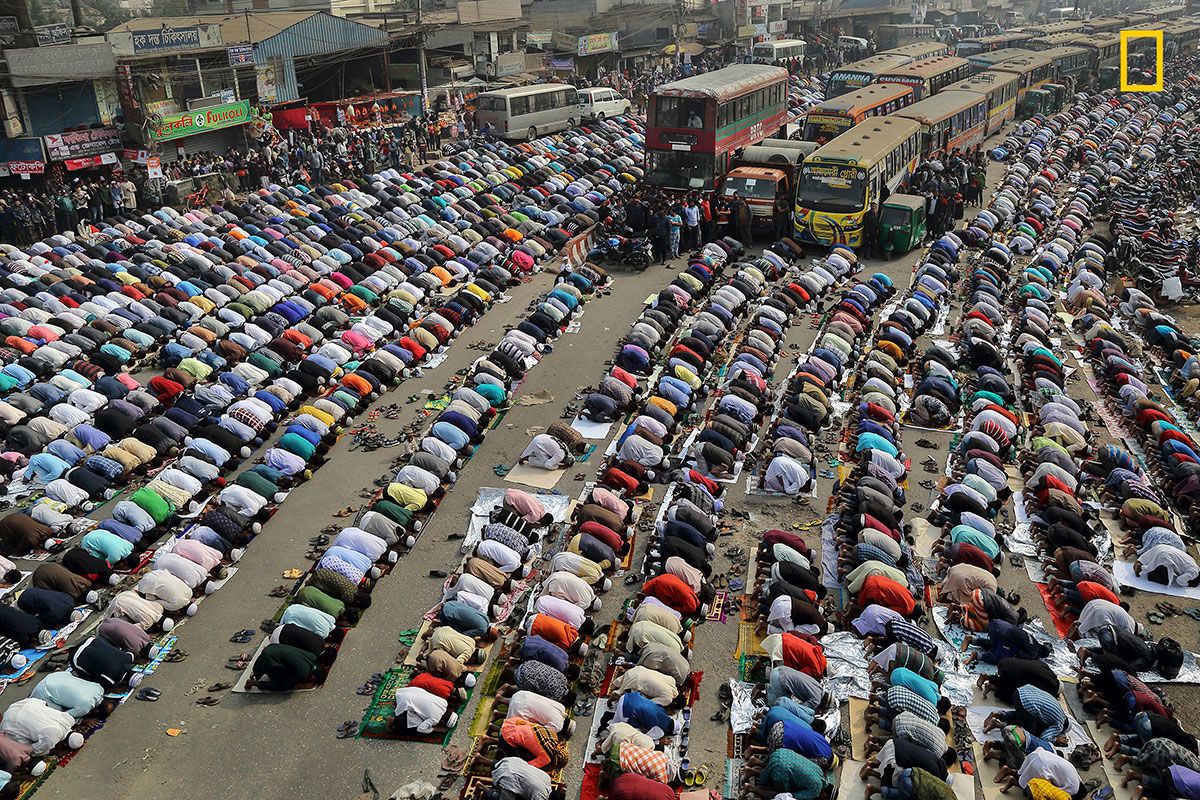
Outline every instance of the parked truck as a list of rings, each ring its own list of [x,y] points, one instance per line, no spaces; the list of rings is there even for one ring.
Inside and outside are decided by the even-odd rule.
[[[718,192],[724,199],[732,198],[735,193],[740,195],[750,207],[753,228],[775,230],[781,214],[789,221],[795,202],[795,195],[799,168],[805,158],[818,146],[813,142],[778,139],[766,139],[759,144],[745,148],[739,156],[733,159],[731,168],[721,180]],[[728,222],[728,215],[718,215],[718,222]]]

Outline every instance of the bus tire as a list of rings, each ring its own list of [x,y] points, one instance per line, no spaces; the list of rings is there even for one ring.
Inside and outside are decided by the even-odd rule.
[[[537,130],[535,126],[530,126],[528,133],[528,139],[531,141],[537,138]]]
[[[595,118],[596,122],[600,123],[604,122],[605,118],[605,114],[603,112],[599,112]]]

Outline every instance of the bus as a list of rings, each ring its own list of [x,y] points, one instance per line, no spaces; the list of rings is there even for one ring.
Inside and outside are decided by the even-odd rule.
[[[897,83],[912,86],[917,100],[931,96],[942,90],[945,86],[969,76],[971,69],[969,62],[963,58],[945,56],[918,62],[881,74],[878,80],[882,83]]]
[[[1088,34],[1097,33],[1114,33],[1125,27],[1127,23],[1126,19],[1119,17],[1098,17],[1083,21],[1084,25],[1083,32]]]
[[[1089,71],[1092,67],[1094,52],[1080,46],[1060,46],[1043,51],[1042,54],[1049,55],[1052,59],[1054,74],[1059,82],[1068,77],[1074,81],[1081,74]]]
[[[954,91],[943,91],[896,112],[897,116],[917,121],[921,126],[921,140],[920,153],[922,159],[936,158],[954,151],[971,151],[983,143],[987,122],[987,99],[985,95],[974,92]]]
[[[826,86],[825,99],[831,99],[847,92],[855,90],[876,82],[881,74],[913,63],[914,59],[908,56],[896,54],[878,54],[871,57],[837,67],[832,70]]]
[[[755,44],[753,48],[753,58],[760,60],[764,60],[770,63],[795,59],[803,59],[805,55],[806,41],[798,39],[784,39],[780,40],[763,42]]]
[[[1118,33],[1105,32],[1076,35],[1068,45],[1085,48],[1090,51],[1091,68],[1095,70],[1102,66],[1115,66],[1119,63],[1120,43],[1120,37]]]
[[[651,185],[677,189],[711,189],[728,170],[730,156],[733,152],[782,133],[788,119],[788,71],[780,67],[757,64],[736,64],[656,87],[649,98],[645,142],[647,163],[645,181]]]
[[[857,248],[863,244],[863,216],[873,203],[878,203],[884,186],[891,192],[908,180],[916,166],[920,147],[921,125],[916,121],[895,116],[870,118],[820,148],[807,158],[802,166],[794,215],[795,235],[798,240],[826,246],[841,242]]]
[[[895,84],[873,84],[823,102],[811,108],[806,115],[802,134],[805,140],[823,144],[848,130],[870,117],[887,115],[912,104],[914,100],[914,93],[911,87]]]
[[[1076,33],[1085,30],[1085,22],[1081,20],[1065,20],[1036,26],[1024,27],[1021,32],[1033,37],[1042,37],[1067,33]]]
[[[980,72],[991,69],[998,64],[1011,59],[1033,55],[1035,51],[1022,48],[1005,48],[998,50],[976,54],[967,59],[971,66],[973,71]]]
[[[1077,13],[1075,6],[1064,6],[1062,7],[1052,8],[1047,11],[1045,15],[1050,24],[1060,24],[1065,21],[1070,17]]]
[[[1017,92],[1017,101],[1019,106],[1027,91],[1038,88],[1054,79],[1054,73],[1053,60],[1048,51],[1042,51],[1029,56],[1006,61],[996,65],[993,70],[1013,74],[1018,77]]]
[[[886,50],[882,54],[906,56],[915,61],[920,61],[930,58],[941,56],[950,55],[950,46],[942,42],[936,41],[928,41],[899,46]]]
[[[504,138],[517,139],[527,138],[531,140],[542,135],[575,127],[578,111],[578,93],[574,86],[563,84],[542,84],[491,91],[479,94],[476,99],[476,125],[489,124],[494,133]]]
[[[980,53],[1011,47],[1021,47],[1029,37],[1022,33],[1006,33],[996,35],[967,39],[958,42],[956,52],[959,57],[968,57]]]
[[[900,24],[885,24],[879,25],[876,31],[877,48],[882,51],[908,44],[935,40],[935,26],[928,24],[902,23]]]
[[[1013,74],[989,70],[947,86],[945,92],[957,91],[974,92],[984,95],[987,100],[987,120],[984,132],[984,139],[999,131],[1005,123],[1015,118],[1016,109],[1018,77]]]
[[[1167,57],[1173,57],[1187,48],[1194,47],[1200,34],[1200,26],[1193,22],[1180,20],[1164,27],[1164,52]]]
[[[1070,44],[1074,42],[1081,35],[1074,32],[1068,33],[1060,33],[1030,38],[1026,44],[1027,48],[1034,51],[1040,51]]]

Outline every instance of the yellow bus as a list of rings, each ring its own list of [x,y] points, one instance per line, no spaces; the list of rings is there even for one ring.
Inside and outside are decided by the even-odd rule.
[[[892,192],[910,177],[916,166],[920,149],[921,125],[916,121],[893,115],[868,119],[815,151],[804,162],[798,187],[794,218],[796,239],[825,246],[841,242],[857,248],[863,244],[863,217],[873,203],[878,203],[884,185]]]
[[[921,126],[921,159],[937,158],[955,151],[970,151],[976,149],[983,141],[987,124],[987,97],[977,92],[944,90],[935,96],[929,97],[897,112],[897,116],[917,121]]]
[[[948,85],[969,76],[971,72],[971,66],[965,58],[945,56],[924,60],[880,74],[878,81],[882,83],[896,83],[912,86],[917,100],[932,96]]]
[[[1085,48],[1090,51],[1090,66],[1094,71],[1101,66],[1115,66],[1119,63],[1120,43],[1119,33],[1105,32],[1096,32],[1077,35],[1066,45]]]
[[[1054,70],[1053,59],[1045,50],[1030,56],[1009,60],[996,65],[992,70],[1013,74],[1018,77],[1017,92],[1018,106],[1028,90],[1038,88],[1054,79]]]
[[[1005,123],[1015,118],[1016,108],[1018,77],[1014,74],[989,70],[947,86],[944,92],[957,91],[973,92],[984,95],[987,100],[987,119],[983,137],[989,137],[1000,130]]]
[[[832,70],[826,86],[826,99],[830,99],[876,82],[882,73],[913,63],[913,57],[899,54],[877,54],[871,57],[839,66]]]
[[[927,41],[904,45],[892,48],[877,54],[906,56],[915,61],[920,61],[940,56],[950,55],[950,46],[938,41]]]
[[[956,54],[961,57],[969,57],[981,52],[988,52],[1010,47],[1022,47],[1029,37],[1023,33],[1007,33],[989,36],[964,39],[957,43]]]
[[[823,102],[811,108],[807,113],[803,127],[803,136],[805,140],[823,144],[849,130],[869,117],[885,116],[914,103],[914,94],[911,87],[895,84],[873,84]]]

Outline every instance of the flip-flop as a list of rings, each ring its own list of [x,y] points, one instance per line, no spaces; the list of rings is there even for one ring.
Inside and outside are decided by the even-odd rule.
[[[181,662],[187,658],[189,654],[185,650],[173,650],[162,660],[172,663],[177,663]]]
[[[195,701],[197,705],[205,706],[209,707],[214,706],[220,703],[220,698],[208,695]]]
[[[693,786],[704,786],[709,776],[710,768],[707,763],[703,763],[694,771],[693,778]]]
[[[271,590],[266,596],[277,598],[286,597],[290,592],[289,587],[282,585],[280,585]]]
[[[235,643],[248,643],[257,633],[252,629],[242,629],[231,636],[229,641]]]
[[[337,729],[336,734],[339,739],[349,738],[356,735],[360,724],[359,721],[351,720],[346,720]]]
[[[224,691],[228,689],[232,688],[232,684],[224,682],[218,682],[208,687],[207,691],[211,693],[215,692]]]
[[[230,659],[224,666],[228,669],[240,672],[246,669],[246,668],[250,663],[249,659],[241,660]]]
[[[139,700],[149,702],[155,702],[161,697],[161,691],[153,688],[148,687],[139,690],[135,696]]]
[[[728,581],[728,587],[730,591],[737,592],[743,590],[745,587],[745,582],[741,577],[736,577]]]
[[[361,696],[369,696],[374,694],[377,687],[377,685],[369,683],[364,683],[357,688],[356,693]]]

